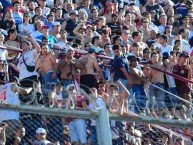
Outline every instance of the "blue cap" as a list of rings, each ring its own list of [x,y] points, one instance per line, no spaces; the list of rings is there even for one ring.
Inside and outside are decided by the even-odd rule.
[[[91,47],[90,49],[89,47],[88,53],[93,53],[93,52],[97,53],[95,49],[96,48]]]

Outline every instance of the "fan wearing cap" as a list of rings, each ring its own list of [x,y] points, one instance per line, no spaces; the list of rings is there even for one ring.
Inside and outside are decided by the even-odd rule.
[[[19,94],[27,95],[28,94],[32,91],[32,88],[23,88],[18,86],[19,81],[16,77],[12,77],[11,79],[10,77],[10,82],[2,86],[0,92],[0,103],[14,105],[19,105],[20,103]],[[13,141],[9,139],[14,136],[11,135],[13,135],[16,128],[20,123],[19,116],[19,112],[15,111],[12,111],[0,110],[0,122],[2,122],[2,121],[7,124],[9,126],[6,131],[7,142],[9,145],[9,141]]]
[[[136,113],[141,113],[139,112],[144,111],[147,99],[144,89],[144,83],[146,82],[146,78],[143,72],[139,67],[138,62],[139,62],[139,58],[135,56],[129,56],[128,59],[130,62],[131,69],[129,70],[131,70],[131,74],[133,82],[133,91],[135,94],[136,105],[133,105],[136,107],[134,108]]]
[[[60,37],[61,24],[60,23],[56,21],[56,22],[53,23],[53,28],[51,34],[58,40],[61,36]]]
[[[61,72],[60,77],[61,81],[64,85],[65,88],[68,85],[73,83],[73,79],[77,78],[79,74],[79,69],[85,68],[84,67],[80,62],[78,59],[74,58],[74,49],[72,47],[68,47],[67,46],[66,51],[65,57],[58,62],[58,71]]]
[[[44,144],[47,145],[45,144],[50,144],[51,142],[46,139],[47,134],[45,129],[43,128],[38,128],[36,131],[36,137],[37,139],[31,144],[33,145],[42,144],[40,145]]]
[[[54,13],[50,13],[49,15],[48,13],[47,19],[48,20],[43,23],[48,26],[49,26],[49,31],[52,31],[54,22],[55,22],[55,17]]]
[[[188,62],[189,56],[186,52],[183,52],[179,54],[178,62],[175,66],[174,64],[173,71],[173,73],[177,75],[187,79],[190,80],[191,80],[192,76],[191,69],[189,66]],[[177,93],[178,95],[179,96],[184,99],[191,102],[192,97],[191,96],[191,91],[189,83],[187,82],[176,79],[175,80]],[[180,100],[178,100],[178,107],[180,108],[177,108],[182,110],[180,111],[183,111],[182,106],[182,105],[186,105],[188,108],[188,104],[186,104]],[[186,114],[183,112],[180,114],[183,116],[180,116],[184,119],[186,118]]]
[[[78,11],[76,10],[74,10],[70,12],[70,19],[68,19],[68,20],[63,22],[62,25],[61,29],[63,30],[63,29],[67,31],[68,32],[70,36],[75,36],[73,32],[73,31],[77,25],[78,15]],[[73,39],[68,39],[71,40]]]
[[[48,45],[43,44],[42,46],[41,44],[41,54],[42,54],[41,58],[39,58],[37,63],[36,65],[36,69],[40,69],[40,72],[42,76],[42,83],[43,85],[47,85],[50,82],[55,82],[57,81],[57,77],[56,75],[57,69],[56,56],[53,54],[52,54]]]
[[[54,44],[58,43],[58,40],[52,35],[50,35],[49,30],[49,26],[45,25],[43,25],[42,28],[42,32],[43,34],[36,37],[36,39],[42,40],[43,37],[48,37],[48,41],[51,43],[56,43]],[[53,44],[49,44],[49,47],[52,48],[55,46]]]
[[[95,70],[96,70],[102,80],[105,82],[105,79],[103,74],[98,64],[96,57],[97,53],[95,49],[93,48],[89,48],[88,54],[83,56],[79,59],[81,63],[84,67],[81,71],[80,82],[81,85],[84,90],[88,92],[88,88],[90,88],[95,87],[93,88],[98,88],[97,82],[95,76]]]
[[[33,67],[33,66],[35,67],[36,61],[35,61],[38,55],[38,53],[41,49],[41,48],[34,38],[33,37],[29,35],[28,37],[27,35],[27,40],[23,41],[21,46],[23,53],[22,51],[22,55],[19,59],[19,63],[18,61],[17,67],[12,63],[9,64],[15,69],[15,70],[19,72],[19,80],[22,81],[27,81],[28,79],[32,80],[37,81],[37,73],[35,68],[33,69],[35,70],[29,71],[27,68],[25,64],[26,63],[27,65]],[[35,49],[32,49],[32,48],[31,41],[34,44]],[[23,59],[24,61],[25,59],[25,62],[25,63],[24,63]],[[29,42],[30,40],[31,42]]]

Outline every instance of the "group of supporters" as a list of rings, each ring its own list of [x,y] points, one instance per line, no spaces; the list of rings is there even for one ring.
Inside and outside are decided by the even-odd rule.
[[[87,110],[95,112],[100,108],[108,109],[112,113],[116,113],[130,117],[146,116],[187,121],[192,121],[192,98],[193,46],[193,2],[189,0],[121,0],[116,1],[98,0],[54,0],[54,2],[43,0],[5,0],[0,3],[0,98],[0,103],[4,103],[17,105],[26,104],[67,109]],[[0,110],[0,144],[13,145],[28,145],[53,144],[70,145],[89,144],[94,145],[101,144],[97,141],[100,137],[96,132],[96,121],[91,119],[53,117],[37,114],[35,115],[13,111]],[[168,132],[153,125],[145,125],[111,120],[110,125],[113,145],[133,144],[138,145],[191,145],[192,131],[188,130],[170,128]],[[171,133],[173,131],[187,134],[188,141]]]

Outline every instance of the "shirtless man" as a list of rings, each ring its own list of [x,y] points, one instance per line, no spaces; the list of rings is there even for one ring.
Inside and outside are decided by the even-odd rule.
[[[61,81],[64,85],[64,87],[66,87],[71,84],[73,83],[72,80],[73,78],[77,78],[77,77],[79,74],[78,69],[82,69],[83,67],[78,59],[74,58],[74,49],[71,47],[70,47],[66,49],[66,53],[65,58],[60,60],[58,63],[58,69],[61,73],[60,77]]]
[[[57,80],[56,74],[57,70],[57,66],[55,54],[54,56],[50,51],[50,49],[48,45],[43,44],[41,47],[42,49],[41,54],[42,52],[42,55],[40,59],[38,61],[36,65],[36,69],[40,69],[40,73],[42,76],[42,84],[46,85],[47,84],[50,82],[56,82]]]
[[[107,100],[107,104],[108,106],[110,111],[114,113],[121,113],[119,114],[127,113],[128,111],[128,104],[127,99],[130,94],[128,90],[124,86],[121,82],[121,81],[118,80],[117,82],[118,86],[114,84],[111,84],[109,87],[109,91],[108,89],[109,93],[108,91],[109,96],[112,96],[112,97],[109,97],[108,102]],[[120,86],[123,90],[123,92],[119,92],[119,87]]]
[[[133,77],[131,77],[133,81],[133,91],[135,94],[136,105],[135,106],[135,112],[138,113],[139,113],[144,110],[146,103],[147,99],[144,89],[144,82],[146,81],[145,76],[143,72],[138,66],[139,58],[135,57],[136,56],[131,56],[129,60],[130,60],[131,72],[131,76]]]
[[[97,54],[96,55],[96,50],[94,48],[90,48],[87,55],[82,56],[80,59],[81,64],[85,67],[81,70],[80,82],[81,88],[85,90],[87,92],[89,92],[89,88],[98,88],[97,81],[94,75],[95,75],[95,70],[94,72],[95,68],[100,77],[105,83],[105,79],[101,70],[97,62],[96,56]]]
[[[8,40],[5,41],[5,44],[8,48],[10,46],[17,47],[19,50],[20,46],[19,42],[16,41],[17,31],[15,29],[11,29],[9,30],[8,31]],[[8,55],[9,59],[14,60],[18,58],[19,57],[19,53],[15,51],[8,50]]]
[[[129,29],[131,34],[135,31],[137,30],[136,26],[132,24],[132,15],[134,14],[130,13],[125,13],[125,17],[124,15],[125,19],[124,23],[123,21],[123,26]]]
[[[150,68],[148,73],[147,76],[152,85],[149,86],[149,107],[152,108],[153,106],[153,97],[155,97],[155,101],[157,102],[157,106],[160,110],[159,109],[157,113],[160,112],[158,115],[163,115],[160,113],[164,113],[161,111],[164,111],[165,107],[165,101],[164,103],[165,96],[165,92],[164,92],[161,90],[153,86],[154,85],[162,89],[164,89],[164,75],[163,73],[152,68]],[[157,68],[160,69],[164,69],[164,67],[162,61],[157,61],[159,60],[159,56],[156,52],[152,52],[151,55],[152,66]]]

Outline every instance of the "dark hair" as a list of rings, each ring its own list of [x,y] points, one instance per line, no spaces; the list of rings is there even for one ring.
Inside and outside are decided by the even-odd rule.
[[[157,52],[152,52],[150,56],[152,59],[152,56],[158,54]]]
[[[141,33],[139,31],[135,31],[132,33],[132,37],[133,39],[139,35]]]
[[[104,84],[105,86],[105,83],[104,82],[100,80],[98,83],[98,87],[100,84]]]
[[[136,47],[139,46],[139,43],[134,42],[132,45],[132,47]]]
[[[181,40],[175,40],[174,45],[175,45],[179,42],[181,42]]]
[[[48,37],[43,36],[42,39],[42,41],[47,40],[48,40]]]
[[[11,33],[17,33],[17,30],[15,29],[9,29],[8,32],[8,38],[9,38]]]
[[[41,10],[41,8],[42,7],[38,6],[36,7],[35,8],[35,13],[36,11],[36,10],[40,8]]]
[[[77,43],[73,43],[72,46],[74,48],[75,48],[79,47]]]
[[[161,35],[160,37],[164,39],[166,42],[167,44],[168,39],[166,35]]]
[[[115,35],[117,36],[113,37],[113,43],[115,44],[117,40],[122,36],[118,35]]]
[[[108,43],[104,45],[104,49],[106,49],[106,45],[107,46],[112,44]]]
[[[180,29],[178,33],[180,36],[181,33],[185,33],[185,29]]]
[[[101,37],[97,36],[94,36],[91,41],[92,44],[96,43],[95,42],[95,40],[97,40]]]
[[[119,45],[115,44],[114,46],[113,44],[112,50],[116,50],[119,49],[120,50],[121,49]]]
[[[101,34],[105,33],[103,34],[109,34],[107,30],[102,30]]]
[[[18,1],[16,1],[12,3],[12,7],[14,7],[15,4],[20,4],[20,2]]]
[[[116,17],[118,17],[118,14],[114,13],[111,15],[111,18]]]

